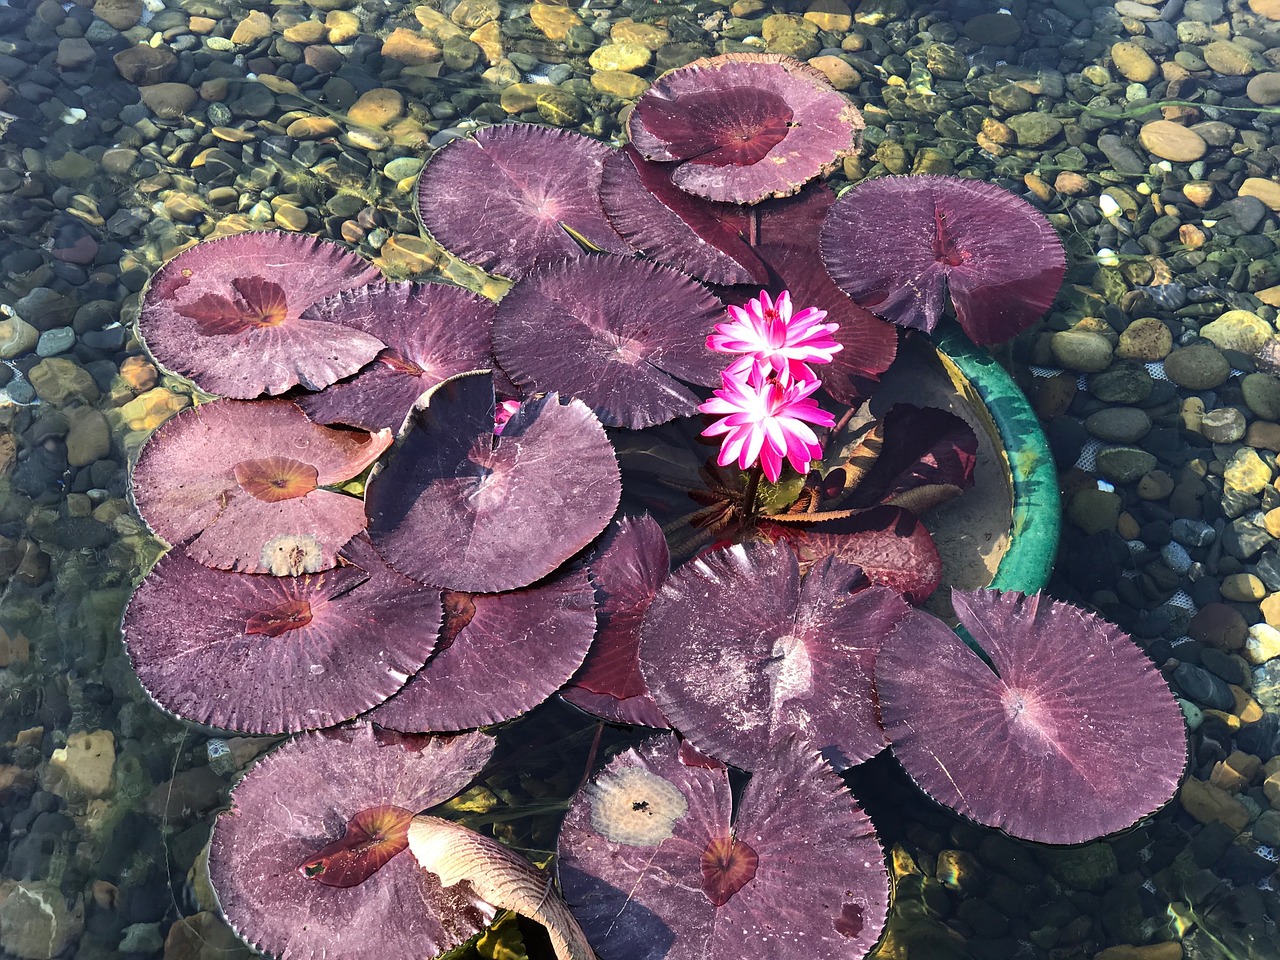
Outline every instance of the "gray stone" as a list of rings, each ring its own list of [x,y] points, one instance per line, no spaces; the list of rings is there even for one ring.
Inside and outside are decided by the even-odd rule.
[[[1120,173],[1131,175],[1146,174],[1148,163],[1142,159],[1137,152],[1120,137],[1113,134],[1103,134],[1098,138],[1097,145],[1107,159],[1110,166]]]
[[[1136,447],[1121,446],[1103,449],[1096,455],[1096,464],[1097,472],[1110,482],[1122,484],[1136,481],[1156,467],[1157,461],[1153,455]]]
[[[73,327],[60,327],[47,330],[40,334],[36,349],[37,356],[43,357],[51,357],[68,351],[75,345],[76,335]]]
[[[1273,539],[1262,524],[1260,516],[1255,513],[1235,519],[1224,529],[1222,539],[1223,547],[1230,555],[1242,560],[1248,560],[1271,543]]]
[[[1201,706],[1219,710],[1230,711],[1234,706],[1234,698],[1228,686],[1224,681],[1198,665],[1182,662],[1174,671],[1173,678],[1179,689],[1191,700]]]
[[[1177,518],[1170,525],[1170,531],[1174,540],[1185,546],[1193,548],[1207,546],[1213,542],[1216,535],[1212,525],[1200,520],[1181,518]]]
[[[1280,658],[1276,658],[1254,668],[1251,693],[1260,705],[1265,709],[1271,711],[1280,710]]]
[[[1261,843],[1273,846],[1280,845],[1280,810],[1265,810],[1253,824],[1252,831],[1254,838]]]
[[[1129,444],[1137,441],[1149,431],[1152,421],[1145,411],[1132,407],[1110,407],[1090,415],[1085,421],[1084,426],[1092,436],[1109,443]]]

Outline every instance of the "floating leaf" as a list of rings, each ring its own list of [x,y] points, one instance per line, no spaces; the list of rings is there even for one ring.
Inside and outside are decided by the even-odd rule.
[[[388,698],[424,663],[434,647],[441,620],[439,593],[390,570],[363,536],[355,538],[344,552],[344,565],[319,573],[290,578],[243,574],[214,569],[194,561],[179,547],[162,558],[135,591],[124,616],[123,629],[128,651],[143,686],[161,706],[186,720],[253,734],[275,734],[331,725],[355,716]]]
[[[601,201],[612,225],[630,244],[652,258],[711,283],[769,285],[769,271],[750,246],[746,235],[752,230],[752,211],[742,206],[708,201],[684,192],[671,182],[672,165],[646,162],[632,146],[627,146],[606,158],[601,189]]]
[[[872,826],[837,777],[815,753],[790,737],[777,744],[768,763],[752,775],[734,817],[728,775],[723,765],[702,760],[688,763],[675,736],[661,735],[615,758],[573,801],[561,831],[557,861],[565,896],[601,960],[738,960],[746,954],[783,960],[843,960],[865,956],[880,935],[888,905],[887,875]]]
[[[600,423],[580,400],[561,404],[556,394],[525,402],[506,424],[500,437],[494,434],[495,401],[490,375],[481,373],[452,378],[431,392],[428,405],[412,415],[391,462],[370,478],[366,497],[371,537],[392,566],[423,582],[462,592],[493,592],[517,589],[548,575],[604,530],[619,502],[621,483],[616,458]]]
[[[876,585],[850,593],[862,576],[859,569],[829,557],[819,561],[802,577],[795,554],[784,544],[749,543],[714,551],[677,569],[661,588],[645,616],[641,631],[640,666],[651,695],[671,724],[701,750],[744,769],[758,770],[780,738],[798,731],[839,770],[879,753],[886,741],[876,716],[871,671],[880,640],[909,608],[895,592]]]
[[[258,762],[232,791],[232,808],[218,818],[210,845],[209,870],[224,916],[240,936],[266,954],[303,960],[341,957],[353,960],[384,960],[388,957],[434,957],[464,942],[491,922],[496,911],[466,884],[444,888],[438,878],[421,870],[411,856],[396,854],[395,810],[415,812],[449,799],[469,784],[492,753],[492,739],[478,732],[456,737],[407,737],[360,724],[294,738]],[[345,874],[352,885],[334,885],[331,869]]]
[[[552,695],[579,668],[591,643],[596,628],[594,592],[584,571],[569,571],[537,586],[496,594],[445,593],[446,618],[440,648],[397,695],[372,711],[367,718],[382,726],[413,732],[460,730],[503,722],[527,712]]]
[[[1156,668],[1120,629],[1078,608],[1037,595],[952,590],[952,602],[960,620],[992,662],[990,667],[942,622],[921,611],[911,611],[886,639],[875,664],[876,680],[885,727],[897,759],[926,793],[970,818],[1031,841],[1075,844],[1123,829],[1167,802],[1175,791],[1187,761],[1183,719],[1175,699]]]
[[[243,233],[195,244],[166,263],[154,276],[145,291],[138,328],[154,358],[164,366],[191,379],[204,391],[238,399],[282,393],[298,384],[315,391],[358,371],[384,347],[382,341],[369,333],[303,316],[310,306],[325,297],[371,282],[379,276],[376,269],[356,254],[332,242],[275,231]]]
[[[172,544],[184,543],[191,558],[210,566],[250,573],[294,575],[327,569],[337,563],[337,551],[366,526],[360,500],[321,488],[350,479],[371,464],[392,442],[390,430],[374,434],[328,428],[312,423],[295,404],[282,400],[244,401],[219,400],[190,409],[164,423],[146,443],[132,474],[132,492],[140,513],[155,533]]]
[[[660,526],[647,514],[637,518],[624,518],[614,523],[604,535],[589,566],[597,597],[597,633],[581,669],[560,694],[563,698],[581,709],[612,722],[637,724],[661,728],[669,726],[649,695],[640,672],[638,657],[641,624],[646,611],[669,572],[669,552]]]
[[[670,71],[655,81],[637,102],[629,121],[630,142],[647,160],[678,162],[671,179],[681,189],[709,200],[752,204],[770,196],[788,196],[812,179],[834,168],[844,157],[858,151],[864,123],[860,114],[845,97],[836,91],[821,72],[791,57],[734,53],[701,59]]]
[[[809,529],[799,529],[777,523],[764,524],[771,539],[785,540],[796,553],[802,565],[830,556],[858,566],[870,581],[890,588],[914,604],[922,603],[939,587],[942,576],[942,561],[929,531],[916,515],[902,508],[885,505],[858,511],[847,518],[825,521]]]
[[[318,423],[345,423],[365,429],[400,428],[419,397],[449,377],[488,366],[491,361],[491,326],[495,308],[493,302],[463,289],[445,284],[380,281],[328,298],[309,309],[306,316],[366,332],[387,344],[374,361],[350,378],[334,384],[319,393],[299,397],[296,402]]]
[[[700,399],[680,381],[708,386],[718,384],[725,359],[706,348],[706,338],[723,311],[723,304],[701,285],[672,269],[647,262],[588,256],[532,272],[512,289],[499,305],[493,331],[494,352],[501,367],[528,394],[555,391],[583,400],[606,425],[640,428],[696,413]]]
[[[1065,274],[1065,252],[1051,225],[1034,207],[994,184],[948,176],[881,177],[861,183],[841,197],[830,211],[821,234],[822,259],[835,282],[859,304],[900,325],[930,331],[942,315],[949,295],[958,321],[973,342],[982,345],[1005,341],[1040,318],[1052,303]],[[886,235],[886,222],[894,226]]]
[[[607,221],[599,201],[602,164],[611,151],[607,145],[575,133],[527,124],[508,124],[481,129],[473,138],[460,138],[444,146],[423,169],[418,188],[419,211],[424,225],[448,251],[485,269],[517,280],[536,267],[585,253],[569,231],[577,232],[599,250],[624,254],[632,251]]]

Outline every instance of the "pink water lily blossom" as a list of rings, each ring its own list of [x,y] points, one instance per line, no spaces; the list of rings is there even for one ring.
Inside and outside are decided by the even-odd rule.
[[[834,354],[844,348],[831,336],[839,324],[822,322],[828,313],[810,306],[794,314],[789,292],[784,290],[774,302],[763,289],[758,296],[741,307],[731,305],[727,308],[730,320],[715,326],[716,332],[708,337],[707,347],[716,352],[744,354],[730,365],[729,371],[746,374],[754,361],[759,361],[765,369],[795,380],[817,380],[808,363],[830,363]]]
[[[817,379],[797,380],[773,375],[758,361],[753,361],[748,373],[744,374],[728,369],[722,373],[722,387],[715,391],[712,399],[700,405],[699,411],[722,417],[701,432],[705,436],[724,436],[718,462],[723,467],[736,459],[743,470],[759,461],[765,477],[772,483],[778,481],[784,459],[801,475],[807,474],[810,462],[822,456],[821,444],[809,424],[827,427],[834,426],[834,417],[809,397],[822,385]]]
[[[510,419],[518,410],[522,401],[511,399],[500,401],[495,410],[495,424],[494,431],[495,435],[501,435],[507,423]]]

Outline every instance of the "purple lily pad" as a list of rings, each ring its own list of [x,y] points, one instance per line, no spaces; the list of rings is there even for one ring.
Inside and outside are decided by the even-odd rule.
[[[136,590],[124,614],[123,628],[127,648],[142,685],[160,706],[189,721],[256,734],[274,734],[327,726],[349,719],[390,697],[426,661],[435,644],[441,618],[439,593],[396,573],[381,560],[363,535],[348,543],[341,566],[318,574],[284,578],[228,572],[199,564],[178,547],[162,558]]]
[[[572,802],[560,834],[557,862],[565,897],[601,960],[737,960],[745,954],[784,960],[845,960],[864,956],[876,942],[887,914],[889,889],[883,856],[870,822],[838,778],[814,751],[791,737],[778,744],[768,763],[752,776],[733,817],[729,778],[722,764],[683,762],[678,739],[664,734],[615,758]]]
[[[928,530],[915,514],[903,508],[885,505],[858,511],[846,518],[827,521],[808,529],[794,529],[791,524],[775,523],[765,525],[771,538],[784,540],[795,550],[802,566],[826,556],[833,556],[844,562],[857,565],[871,582],[891,588],[913,604],[923,603],[940,585],[943,571],[940,554]]]
[[[624,518],[615,522],[603,537],[589,566],[598,601],[596,637],[579,672],[561,692],[562,697],[582,710],[612,722],[667,728],[667,722],[649,695],[639,668],[638,655],[642,618],[669,573],[669,551],[660,526],[648,513],[637,518]]]
[[[287,575],[316,572],[336,565],[338,550],[366,526],[361,500],[321,488],[353,478],[376,460],[392,441],[390,430],[374,434],[329,428],[312,423],[295,404],[282,400],[243,401],[219,400],[192,408],[165,422],[146,443],[131,476],[135,504],[153,531],[171,544],[183,543],[191,557],[203,564],[242,572]]]
[[[354,373],[375,357],[384,345],[375,335],[302,315],[311,305],[328,296],[369,283],[379,276],[375,267],[337,243],[275,231],[243,233],[196,244],[170,260],[150,279],[137,325],[153,357],[165,367],[191,379],[204,391],[238,399],[281,393],[299,384],[315,391]]]
[[[494,433],[495,398],[489,373],[458,376],[434,389],[426,406],[411,416],[394,456],[368,483],[366,501],[372,540],[393,567],[420,581],[456,591],[488,593],[522,588],[551,573],[596,537],[608,523],[620,500],[621,482],[616,457],[600,423],[579,399],[562,404],[555,394],[524,402],[497,437]]]
[[[829,171],[860,147],[863,118],[849,100],[835,90],[820,71],[792,58],[767,54],[725,54],[698,60],[663,74],[638,100],[629,120],[630,142],[648,160],[678,163],[671,180],[682,190],[717,202],[746,203],[792,194],[810,180]]]
[[[596,628],[594,592],[584,570],[566,572],[536,586],[498,594],[445,593],[446,620],[438,650],[400,692],[367,715],[371,721],[396,730],[446,732],[499,723],[521,715],[551,696],[581,666]]]
[[[643,620],[639,653],[641,672],[656,703],[670,723],[702,751],[747,770],[759,769],[780,738],[797,731],[840,771],[874,756],[885,746],[872,688],[872,666],[881,640],[909,608],[904,600],[886,587],[872,586],[850,593],[863,577],[859,568],[830,557],[818,561],[802,577],[796,556],[786,544],[746,543],[712,552],[677,569],[660,589]]]
[[[418,187],[419,210],[424,227],[450,252],[489,271],[517,280],[536,267],[583,254],[583,249],[565,228],[569,228],[603,251],[624,254],[632,252],[606,219],[599,200],[602,165],[612,149],[599,141],[566,131],[526,124],[508,124],[482,129],[472,138],[454,140],[441,149],[424,168]]]
[[[547,267],[531,274],[514,287],[499,304],[493,330],[494,351],[500,366],[528,394],[555,391],[582,399],[606,425],[638,429],[696,413],[700,399],[680,381],[707,386],[718,384],[725,359],[706,348],[706,336],[723,313],[723,304],[704,287],[675,270],[648,262],[607,257],[585,257]]]
[[[1028,840],[1064,844],[1080,843],[1120,830],[1158,809],[1173,796],[1188,759],[1182,714],[1160,672],[1120,629],[1081,609],[1037,595],[952,590],[952,603],[960,620],[994,665],[994,671],[943,623],[918,610],[902,619],[883,645],[874,668],[884,724],[897,759],[926,793],[974,820]]]
[[[373,431],[384,427],[399,430],[417,400],[432,387],[454,375],[488,366],[491,361],[491,329],[495,306],[491,301],[458,287],[437,283],[412,284],[405,282],[379,281],[324,300],[309,309],[306,316],[367,332],[387,345],[373,362],[352,377],[329,386],[320,393],[299,397],[296,402],[318,423],[343,423]]]
[[[614,228],[634,247],[656,260],[711,283],[769,285],[768,269],[752,249],[746,237],[752,226],[751,211],[741,206],[707,201],[682,191],[671,182],[672,166],[646,162],[632,146],[627,146],[606,158],[601,188],[601,202]]]
[[[1034,207],[994,184],[948,176],[925,175],[879,178],[861,183],[838,200],[829,213],[821,234],[822,258],[833,280],[856,302],[897,324],[930,332],[942,314],[949,294],[961,327],[976,344],[1003,342],[1035,322],[1051,305],[1065,274],[1065,252],[1052,226]],[[891,242],[886,242],[885,223],[892,223]]]
[[[412,856],[402,853],[397,821],[449,799],[471,782],[492,753],[493,740],[480,732],[456,737],[408,737],[362,724],[298,736],[260,760],[232,791],[232,808],[218,818],[210,845],[209,870],[224,916],[240,936],[262,952],[295,960],[321,960],[338,956],[355,960],[384,960],[388,957],[434,957],[466,941],[489,924],[497,912],[466,883],[443,888],[436,876],[419,868]]]

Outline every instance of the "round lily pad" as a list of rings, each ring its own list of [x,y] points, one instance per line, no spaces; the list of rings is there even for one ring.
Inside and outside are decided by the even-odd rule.
[[[314,391],[358,371],[384,348],[375,335],[302,315],[320,299],[378,279],[377,269],[350,250],[329,241],[275,231],[243,233],[196,244],[167,262],[152,278],[145,292],[137,326],[153,357],[165,367],[191,379],[204,391],[238,399],[282,393],[298,384]]]
[[[486,593],[517,589],[546,576],[593,540],[608,523],[620,499],[621,477],[613,450],[598,420],[580,400],[563,403],[553,394],[524,402],[498,435],[494,434],[495,398],[489,373],[458,376],[437,387],[409,421],[391,461],[371,477],[365,498],[373,542],[394,567],[413,578],[451,590]]]
[[[416,812],[449,799],[469,784],[492,753],[492,739],[478,732],[456,737],[409,737],[360,724],[293,738],[258,762],[232,791],[230,810],[219,816],[210,844],[209,871],[223,914],[239,935],[263,953],[295,960],[322,960],[339,956],[356,960],[384,960],[388,957],[435,957],[468,940],[491,922],[496,911],[465,883],[444,888],[436,876],[421,869],[407,850],[408,823]]]
[[[389,697],[426,661],[435,644],[441,618],[439,593],[393,571],[378,556],[363,535],[348,543],[340,566],[320,573],[281,578],[217,570],[194,561],[177,547],[160,560],[133,594],[123,619],[125,642],[142,685],[160,706],[189,721],[256,734],[274,734],[332,725],[359,714]]]
[[[439,283],[412,284],[407,282],[379,281],[329,298],[308,309],[306,316],[366,332],[386,345],[373,362],[351,377],[333,384],[321,392],[297,398],[300,406],[315,422],[348,424],[370,430],[388,428],[399,430],[418,398],[448,377],[489,366],[491,359],[491,328],[495,307],[491,301],[458,287]]]
[[[958,322],[973,342],[983,345],[1005,341],[1040,318],[1052,303],[1065,274],[1065,252],[1052,226],[1033,206],[994,184],[951,176],[925,175],[878,178],[863,182],[842,196],[829,211],[821,235],[822,259],[835,283],[859,304],[902,326],[931,331],[951,299]],[[894,226],[886,235],[886,222]]]
[[[653,259],[711,283],[769,285],[769,272],[743,236],[750,234],[751,210],[735,204],[716,203],[693,196],[671,183],[672,165],[648,162],[629,144],[605,160],[600,199],[613,226],[630,244]]]
[[[444,593],[445,621],[439,649],[398,694],[373,710],[367,718],[385,727],[414,732],[460,730],[507,721],[530,710],[552,695],[579,668],[590,646],[596,627],[594,593],[585,571],[571,570],[537,586],[496,594]]]
[[[423,169],[418,188],[419,209],[423,224],[448,251],[493,273],[517,279],[539,266],[584,253],[584,248],[571,234],[576,232],[597,249],[624,254],[632,252],[606,219],[599,200],[602,164],[612,150],[604,143],[575,133],[528,124],[507,124],[482,129],[472,138],[457,139],[444,146]]]
[[[208,565],[248,573],[271,573],[281,576],[315,572],[335,566],[338,550],[365,527],[363,504],[356,498],[323,489],[356,476],[374,461],[392,442],[390,430],[377,433],[333,429],[312,423],[294,403],[282,400],[241,401],[221,400],[199,405],[165,422],[146,443],[132,474],[132,492],[139,511],[154,532],[171,544],[184,543],[191,558]]]
[[[879,752],[886,743],[876,713],[871,671],[880,641],[910,607],[889,588],[874,586],[850,592],[862,579],[861,569],[830,557],[819,560],[802,577],[795,553],[784,543],[747,543],[708,553],[676,570],[664,583],[644,617],[639,655],[641,672],[655,702],[672,725],[702,751],[747,770],[759,770],[779,738],[798,731],[839,770],[863,761]]]
[[[769,763],[753,774],[734,813],[728,774],[723,765],[703,759],[686,764],[675,736],[661,735],[617,757],[573,799],[559,838],[557,865],[566,899],[601,960],[736,960],[747,955],[789,960],[850,960],[864,956],[876,942],[886,917],[889,891],[883,856],[871,824],[838,778],[814,751],[792,737],[778,743]]]
[[[700,399],[684,384],[717,385],[725,359],[706,348],[706,337],[723,313],[723,304],[704,287],[674,269],[643,261],[608,257],[585,257],[557,264],[527,275],[499,304],[493,331],[494,353],[503,370],[528,394],[552,391],[579,398],[607,425],[637,429],[696,413]]]
[[[834,89],[822,72],[788,56],[735,53],[701,59],[669,71],[655,81],[637,102],[629,121],[630,142],[647,160],[677,163],[671,179],[680,189],[710,200],[747,204],[795,193],[804,183],[834,168],[844,157],[858,151],[864,120],[850,101]]]
[[[669,572],[670,554],[660,525],[647,513],[637,518],[624,518],[614,523],[602,538],[589,567],[597,598],[597,633],[581,669],[561,693],[561,697],[583,710],[612,722],[663,728],[669,726],[652,700],[640,672],[638,657],[641,624],[645,613]]]
[[[942,622],[917,609],[902,619],[884,642],[874,667],[884,723],[896,758],[926,793],[974,820],[1028,840],[1064,844],[1081,843],[1125,828],[1159,808],[1174,795],[1188,758],[1182,713],[1159,671],[1120,629],[1081,609],[1037,595],[952,590],[952,603],[960,621],[990,660],[990,666]]]

